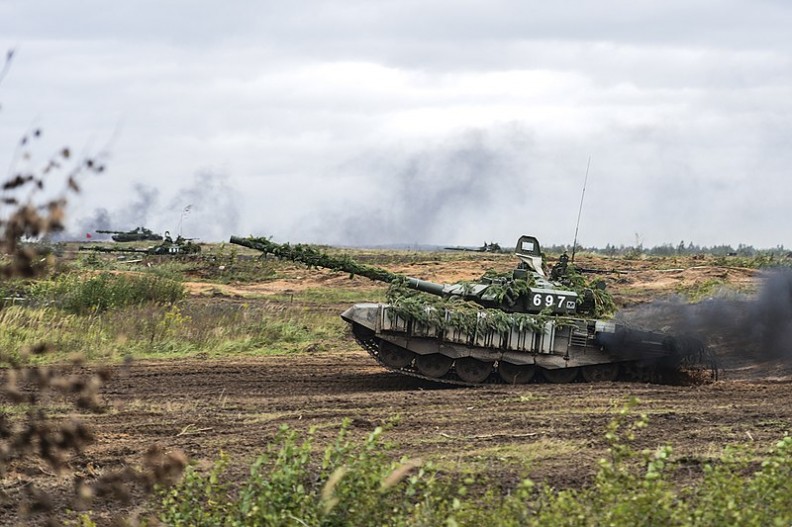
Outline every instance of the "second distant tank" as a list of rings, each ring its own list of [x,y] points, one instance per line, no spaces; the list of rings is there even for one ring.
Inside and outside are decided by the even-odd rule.
[[[496,242],[489,243],[485,242],[482,246],[478,247],[454,246],[456,247],[444,247],[445,250],[458,251],[478,252],[493,253],[500,253],[504,252],[501,246]]]
[[[168,231],[166,231],[164,241],[160,244],[146,248],[113,247],[93,246],[80,246],[79,250],[84,251],[88,251],[112,253],[133,253],[155,255],[171,255],[169,256],[197,254],[201,252],[201,246],[194,242],[195,238],[185,238],[181,236],[177,236],[175,242],[171,237]]]
[[[129,231],[101,230],[96,230],[97,233],[106,234],[112,234],[111,239],[117,242],[152,241],[163,241],[163,236],[141,226]]]

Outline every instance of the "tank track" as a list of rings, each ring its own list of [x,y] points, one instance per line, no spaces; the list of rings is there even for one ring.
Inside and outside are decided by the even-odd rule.
[[[708,350],[702,349],[696,361],[683,361],[682,368],[687,367],[695,371],[704,371],[709,370],[709,379],[705,378],[700,374],[689,375],[690,379],[686,381],[678,379],[683,371],[672,371],[670,376],[678,378],[669,380],[669,373],[653,367],[649,368],[639,366],[639,361],[627,361],[623,363],[621,378],[631,381],[665,384],[686,384],[693,383],[697,384],[718,380],[718,369],[713,355]],[[379,365],[387,370],[398,374],[442,384],[471,387],[499,384],[507,384],[495,370],[482,383],[471,383],[458,378],[453,370],[441,377],[431,377],[420,373],[413,365],[403,368],[395,368],[384,363],[379,356],[379,348],[380,340],[373,332],[357,324],[352,324],[352,334],[359,345],[366,350],[369,354]],[[542,375],[537,375],[530,383],[543,382]]]
[[[451,372],[442,377],[437,378],[424,375],[419,372],[411,366],[407,368],[394,368],[385,364],[379,357],[379,339],[372,333],[368,335],[364,335],[362,331],[358,330],[358,326],[354,324],[352,332],[358,344],[366,350],[375,360],[378,364],[389,371],[408,376],[437,383],[461,386],[483,386],[489,384],[497,384],[497,374],[491,374],[484,383],[475,384],[451,377]]]

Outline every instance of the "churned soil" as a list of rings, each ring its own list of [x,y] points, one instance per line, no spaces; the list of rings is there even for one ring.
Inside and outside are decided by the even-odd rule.
[[[677,475],[683,481],[700,475],[703,464],[715,460],[727,445],[751,444],[761,453],[789,431],[792,417],[792,379],[779,364],[758,364],[747,373],[744,369],[721,372],[721,381],[691,386],[679,386],[639,383],[492,385],[476,388],[452,387],[384,371],[362,350],[356,349],[351,339],[348,350],[216,361],[138,362],[110,368],[111,377],[101,389],[105,413],[87,413],[77,416],[93,430],[95,442],[69,461],[75,474],[89,481],[126,465],[139,466],[147,450],[155,444],[167,451],[181,451],[200,467],[207,468],[225,451],[242,480],[247,465],[266,449],[280,427],[285,425],[304,433],[313,427],[318,448],[332,441],[344,420],[349,420],[352,436],[362,438],[380,424],[388,427],[385,438],[394,444],[393,457],[428,458],[450,473],[461,464],[508,487],[526,476],[560,488],[590,484],[599,460],[606,452],[605,428],[616,412],[632,397],[640,401],[633,414],[648,413],[649,426],[640,432],[635,443],[638,449],[672,445],[678,462]],[[46,464],[21,462],[14,464],[5,481],[37,481],[63,504],[68,503],[74,476],[67,476],[54,483]],[[135,509],[99,500],[93,514],[102,524],[120,510],[128,512]],[[94,368],[79,368],[70,373],[90,376]],[[23,490],[10,485],[11,496]],[[14,500],[10,500],[6,510],[11,514]]]
[[[608,421],[633,396],[640,401],[634,412],[648,414],[649,426],[640,432],[635,442],[638,449],[672,445],[679,464],[676,473],[682,480],[699,476],[703,464],[716,459],[727,445],[751,444],[762,453],[789,430],[792,417],[792,381],[789,377],[764,379],[752,372],[750,380],[741,380],[738,372],[726,375],[726,379],[704,385],[678,386],[638,383],[493,385],[476,388],[450,387],[385,371],[351,343],[347,351],[217,361],[139,362],[112,368],[112,376],[102,390],[106,413],[78,415],[94,430],[95,442],[69,462],[76,475],[90,480],[127,465],[138,466],[152,444],[169,451],[180,450],[201,467],[208,468],[222,451],[228,455],[242,480],[247,465],[266,449],[280,427],[286,425],[303,433],[314,427],[318,448],[331,442],[344,420],[349,420],[352,435],[361,439],[379,425],[389,426],[384,437],[394,445],[393,459],[405,456],[431,460],[449,472],[463,464],[507,488],[526,476],[560,488],[589,484],[607,447],[604,436]],[[16,477],[27,483],[38,480],[65,504],[73,486],[73,476],[63,477],[55,486],[46,465],[19,462],[6,477],[9,482]],[[108,521],[119,509],[117,504],[98,502],[95,507],[95,519]]]

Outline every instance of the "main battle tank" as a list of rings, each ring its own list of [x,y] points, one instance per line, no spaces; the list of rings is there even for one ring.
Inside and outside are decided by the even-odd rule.
[[[95,232],[105,234],[112,234],[111,239],[118,242],[149,241],[147,240],[159,241],[163,240],[163,236],[152,231],[144,227],[138,227],[133,230],[128,231],[98,230]]]
[[[275,244],[264,238],[231,238],[230,242],[312,266],[330,268],[390,283],[389,304],[363,303],[354,305],[341,314],[359,343],[383,366],[403,374],[447,383],[473,385],[492,382],[527,383],[541,376],[551,383],[567,383],[579,379],[592,382],[631,378],[642,380],[659,380],[665,373],[691,368],[716,370],[705,346],[698,339],[639,329],[596,318],[609,298],[601,289],[587,289],[563,256],[548,277],[544,270],[541,248],[535,236],[521,236],[514,251],[520,263],[509,276],[486,275],[475,283],[441,284],[389,272],[383,269],[359,264],[347,258],[335,258],[306,245]],[[413,296],[411,291],[420,291],[443,299],[435,302]]]
[[[165,256],[176,256],[196,254],[201,253],[201,246],[193,242],[194,238],[184,238],[179,235],[174,242],[167,231],[163,243],[147,248],[127,248],[95,246],[80,246],[79,251],[88,251],[112,253],[134,253]]]

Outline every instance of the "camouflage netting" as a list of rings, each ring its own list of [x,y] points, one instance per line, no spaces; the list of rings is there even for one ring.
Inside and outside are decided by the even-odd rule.
[[[498,309],[483,308],[477,304],[454,297],[448,298],[438,297],[410,289],[405,284],[405,280],[397,280],[392,283],[386,295],[387,302],[392,306],[391,315],[427,326],[435,327],[441,330],[452,329],[471,334],[475,332],[493,332],[504,333],[514,329],[523,330],[542,331],[549,320],[554,320],[560,325],[569,324],[572,319],[544,314],[509,313]]]
[[[598,279],[589,281],[571,265],[562,279],[561,283],[578,294],[579,302],[590,297],[593,301],[593,306],[589,314],[594,318],[609,318],[614,315],[617,309],[612,295],[605,289],[605,285],[603,281]]]
[[[319,267],[346,272],[353,276],[358,275],[374,280],[389,283],[403,276],[380,268],[357,263],[349,257],[333,257],[324,252],[309,245],[299,244],[293,246],[289,244],[277,244],[263,237],[256,238],[252,237],[244,238],[232,236],[229,242],[276,256],[276,257],[302,263],[310,267]]]

